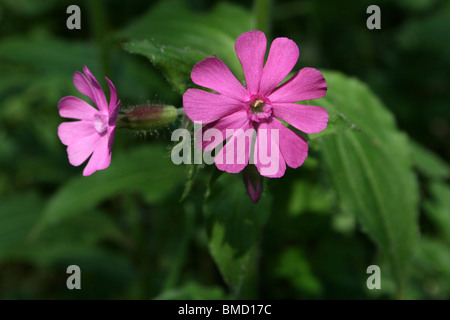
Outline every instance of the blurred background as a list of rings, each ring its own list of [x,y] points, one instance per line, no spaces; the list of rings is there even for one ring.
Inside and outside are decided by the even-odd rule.
[[[273,200],[255,257],[239,294],[231,294],[209,253],[202,206],[206,183],[213,168],[206,168],[194,183],[187,199],[179,203],[188,173],[185,167],[171,165],[170,156],[170,128],[152,133],[117,132],[111,167],[88,178],[81,177],[82,167],[73,167],[68,162],[65,148],[58,139],[57,128],[62,121],[57,112],[58,100],[67,95],[81,96],[72,85],[72,74],[87,64],[99,81],[106,74],[116,86],[124,107],[151,102],[181,106],[181,97],[147,59],[125,52],[122,48],[127,28],[158,6],[160,1],[122,1],[0,0],[0,299],[216,299],[239,298],[275,299],[369,299],[394,298],[392,279],[383,279],[384,290],[373,292],[366,288],[366,268],[377,259],[378,251],[352,218],[339,210],[335,192],[330,188],[315,156],[300,169],[290,171],[281,179],[266,181],[264,195],[270,193]],[[414,255],[405,298],[448,299],[450,295],[450,189],[448,185],[450,153],[450,2],[443,0],[340,1],[326,0],[274,1],[268,38],[283,36],[293,39],[300,46],[300,59],[295,69],[306,66],[337,70],[363,80],[395,116],[399,128],[431,153],[426,153],[426,166],[436,167],[437,173],[418,172],[421,199],[420,232],[427,237],[422,250]],[[207,14],[223,1],[184,0],[192,14]],[[82,290],[68,290],[66,268],[74,263],[82,269]],[[81,7],[81,30],[68,30],[66,7],[75,3]],[[368,30],[366,9],[372,3],[381,7],[381,30]],[[252,1],[226,1],[250,14],[254,6]]]

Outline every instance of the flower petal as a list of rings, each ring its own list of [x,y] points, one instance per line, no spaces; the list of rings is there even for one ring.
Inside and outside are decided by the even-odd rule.
[[[246,81],[247,88],[251,94],[258,94],[262,74],[266,49],[267,41],[264,33],[260,31],[250,31],[245,33],[244,33],[237,38],[235,46],[236,53],[242,66]]]
[[[217,154],[214,159],[214,161],[218,169],[230,173],[237,173],[243,170],[247,165],[249,160],[252,142],[255,131],[251,126],[250,122],[247,122],[243,127],[234,131],[234,133],[221,150]]]
[[[113,83],[106,77],[105,78],[108,84],[110,92],[109,111],[110,115],[112,113],[117,105],[117,92],[115,87]]]
[[[102,170],[107,168],[110,164],[111,160],[111,151],[109,147],[109,135],[103,135],[96,143],[95,148],[92,155],[83,171],[83,176],[88,176],[98,170]]]
[[[281,177],[284,175],[286,168],[286,164],[282,154],[281,155],[279,143],[282,138],[279,130],[273,130],[267,122],[264,121],[259,123],[253,158],[256,166],[260,174],[267,177],[276,178]]]
[[[104,111],[108,111],[108,106],[105,95],[102,88],[101,87],[96,79],[87,67],[88,66],[83,66],[83,70],[87,77],[91,85],[92,89],[93,96],[95,100],[94,100],[99,110]]]
[[[207,123],[215,121],[229,114],[245,108],[245,105],[241,102],[223,95],[208,92],[198,89],[188,89],[183,96],[183,105],[187,116],[193,121]]]
[[[291,71],[298,59],[299,55],[299,50],[295,42],[287,38],[276,38],[272,43],[266,63],[263,70],[260,86],[259,93],[264,96],[269,93],[278,86]]]
[[[213,122],[202,127],[197,131],[196,136],[196,146],[202,150],[209,151],[213,149],[226,139],[232,135],[231,130],[226,129],[231,129],[236,130],[245,126],[248,122],[247,112],[245,110],[241,110],[228,115],[223,117],[217,121]],[[214,133],[215,133],[213,129],[219,130],[221,134],[220,138],[215,136]]]
[[[120,105],[121,101],[119,100],[118,99],[117,103],[113,109],[110,109],[109,122],[108,121],[109,126],[115,126],[117,121],[117,118],[119,113]]]
[[[73,96],[69,96],[62,98],[59,102],[58,107],[60,116],[63,117],[84,120],[92,120],[93,117],[98,111],[86,102],[85,101]]]
[[[107,134],[109,135],[108,142],[108,147],[110,154],[112,151],[113,144],[114,142],[116,129],[115,126],[110,126],[108,130],[109,133]]]
[[[79,92],[88,97],[96,104],[95,96],[93,92],[92,87],[85,75],[78,71],[76,71],[73,77],[73,81],[74,85],[77,89]]]
[[[268,125],[272,130],[278,130],[280,139],[279,141],[279,145],[281,153],[286,163],[289,167],[296,168],[302,165],[306,158],[308,154],[308,147],[307,143],[303,137],[285,126],[278,120],[276,118],[272,118]]]
[[[280,118],[293,126],[298,129],[308,134],[317,133],[325,129],[327,125],[328,119],[328,114],[326,109],[318,106],[302,105],[294,103],[278,103],[276,104],[272,104],[273,112],[275,116]]]
[[[64,122],[59,125],[58,130],[58,135],[61,141],[65,145],[69,145],[82,138],[89,135],[96,133],[93,123],[90,121],[74,121],[72,122]]]
[[[195,84],[211,89],[221,94],[240,101],[245,101],[249,100],[250,96],[248,92],[245,88],[236,78],[225,64],[219,59],[215,57],[207,58],[195,65],[190,76]]]
[[[74,141],[69,145],[67,149],[69,161],[72,165],[77,166],[81,164],[89,157],[96,147],[96,144],[100,138],[100,136],[96,131],[96,133],[82,137],[79,139]]]
[[[268,97],[273,104],[279,102],[296,102],[306,100],[321,98],[326,94],[327,87],[326,82],[321,72],[313,68],[303,68],[292,77],[292,78],[282,85],[274,90]]]

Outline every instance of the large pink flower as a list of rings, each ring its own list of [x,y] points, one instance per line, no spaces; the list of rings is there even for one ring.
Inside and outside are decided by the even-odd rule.
[[[116,122],[121,100],[117,100],[117,92],[114,85],[109,79],[105,77],[110,90],[110,100],[108,105],[104,92],[96,79],[85,65],[83,69],[85,75],[77,71],[74,75],[73,82],[78,91],[92,100],[98,109],[93,107],[85,101],[73,96],[68,96],[61,99],[58,106],[60,116],[67,118],[77,119],[81,121],[63,122],[58,128],[58,135],[63,144],[67,146],[67,150],[69,161],[72,165],[77,166],[81,165],[90,155],[91,157],[83,171],[84,176],[90,175],[96,171],[104,169],[109,166],[111,159],[111,151],[114,138]]]
[[[304,133],[316,133],[326,129],[328,118],[327,111],[322,107],[296,104],[295,102],[319,98],[325,95],[327,87],[324,77],[318,70],[311,68],[303,68],[284,84],[280,84],[290,72],[298,60],[299,50],[296,44],[288,38],[276,38],[272,43],[266,63],[264,63],[267,41],[263,31],[250,31],[239,36],[235,45],[237,56],[243,68],[246,82],[246,88],[239,82],[228,68],[220,59],[213,57],[204,60],[194,66],[191,75],[194,84],[214,90],[214,93],[198,89],[188,89],[182,98],[186,114],[192,121],[207,124],[200,132],[207,134],[207,130],[213,128],[222,133],[222,139],[214,138],[212,142],[204,141],[201,146],[203,150],[210,150],[229,138],[225,145],[214,159],[216,165],[220,170],[232,173],[240,172],[248,163],[251,154],[260,174],[270,177],[283,177],[287,165],[295,169],[302,165],[308,153],[308,145],[302,136],[283,125],[279,119],[283,120]],[[276,172],[264,171],[267,164],[258,151],[258,148],[275,151],[278,163]],[[253,143],[251,136],[247,137],[244,147],[238,142],[249,129],[255,129],[257,137]],[[227,148],[233,148],[231,159],[227,154]],[[234,133],[227,133],[228,129],[235,129]]]

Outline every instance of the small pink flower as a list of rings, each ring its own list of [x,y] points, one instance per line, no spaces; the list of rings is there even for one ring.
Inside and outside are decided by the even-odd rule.
[[[108,105],[105,95],[97,80],[85,65],[83,69],[85,75],[77,71],[74,75],[73,82],[78,91],[92,100],[98,109],[93,107],[85,101],[73,96],[69,96],[62,98],[59,102],[58,107],[60,116],[67,118],[77,119],[81,121],[64,122],[59,125],[58,130],[58,135],[62,143],[67,146],[67,150],[69,161],[72,165],[77,166],[81,165],[90,155],[91,157],[83,171],[84,176],[90,175],[96,171],[105,169],[109,166],[111,159],[111,152],[114,139],[116,122],[121,100],[117,100],[117,92],[115,87],[111,81],[105,77],[110,90],[110,100]]]
[[[279,119],[283,120],[305,133],[316,133],[326,129],[328,118],[327,112],[323,107],[295,104],[299,101],[321,98],[326,94],[327,86],[324,78],[320,71],[312,68],[303,68],[284,84],[279,85],[296,64],[299,56],[299,49],[293,41],[287,38],[276,38],[272,43],[266,63],[264,63],[267,41],[263,31],[250,31],[239,36],[235,45],[235,49],[244,71],[246,87],[242,85],[220,59],[213,57],[204,60],[194,66],[191,75],[194,84],[214,90],[217,94],[198,89],[188,89],[182,98],[186,114],[192,121],[206,123],[202,131],[213,128],[222,132],[222,141],[202,142],[202,149],[210,150],[220,144],[224,139],[230,138],[214,159],[216,165],[220,170],[232,173],[239,173],[249,163],[251,139],[247,140],[245,150],[236,150],[237,140],[242,139],[242,133],[249,129],[256,130],[257,137],[254,145],[253,160],[261,175],[272,177],[283,177],[287,165],[295,169],[302,165],[308,153],[308,145],[302,136],[284,126]],[[270,173],[264,172],[265,163],[257,151],[257,147],[276,151],[278,162],[276,171]],[[234,161],[225,161],[226,148],[234,148]],[[227,129],[242,129],[230,135],[226,134]],[[244,161],[239,161],[238,157],[245,157]]]

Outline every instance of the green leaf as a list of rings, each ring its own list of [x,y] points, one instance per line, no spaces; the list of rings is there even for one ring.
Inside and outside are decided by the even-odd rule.
[[[329,189],[325,189],[322,185],[314,184],[310,181],[300,180],[294,180],[291,193],[287,208],[288,213],[292,216],[296,216],[307,211],[314,212],[328,212],[331,210],[333,202],[333,193]]]
[[[429,189],[432,196],[433,200],[427,199],[425,200],[424,205],[425,211],[435,224],[437,228],[439,228],[446,238],[446,239],[450,245],[450,188],[448,184],[441,182],[434,182],[430,184]]]
[[[111,299],[122,297],[126,289],[130,284],[137,280],[137,270],[133,265],[131,260],[122,252],[108,248],[77,243],[69,243],[63,238],[59,238],[58,241],[54,241],[46,246],[40,243],[36,246],[28,248],[27,253],[31,256],[33,264],[40,268],[49,270],[48,272],[56,273],[66,269],[70,265],[74,264],[79,266],[82,271],[82,278],[87,279],[82,285],[83,290],[66,290],[67,298],[86,299],[98,299],[98,297],[107,297]]]
[[[82,217],[78,216],[72,216],[63,223],[47,228],[45,233],[36,239],[30,240],[28,236],[34,225],[38,222],[42,215],[44,207],[44,201],[35,193],[29,192],[14,197],[3,202],[0,206],[0,261],[13,258],[31,261],[40,265],[52,263],[57,257],[51,253],[68,251],[65,248],[81,246],[85,248],[92,246],[104,239],[115,240],[123,240],[123,235],[111,221],[107,216],[99,212],[91,212],[87,215]]]
[[[26,234],[22,234],[21,238],[20,247],[9,254],[9,257],[32,262],[43,267],[47,267],[61,260],[67,260],[76,255],[83,255],[92,250],[98,252],[102,251],[100,244],[106,240],[110,242],[113,241],[118,244],[125,241],[125,236],[107,215],[96,210],[91,210],[85,215],[76,215],[68,217],[59,223],[49,226],[39,236],[31,239],[28,236],[29,227]],[[40,214],[36,219],[40,217]]]
[[[363,229],[388,257],[397,283],[398,296],[402,295],[407,273],[407,267],[417,243],[418,229],[418,187],[410,159],[408,137],[397,129],[392,115],[364,84],[355,79],[347,77],[340,73],[328,71],[323,73],[329,85],[327,95],[315,103],[332,112],[340,112],[352,123],[354,123],[358,130],[347,130],[320,140],[324,161],[329,177],[337,192],[343,210],[356,216]]]
[[[125,192],[140,192],[148,202],[157,202],[167,196],[174,187],[184,182],[184,168],[174,165],[168,157],[164,147],[157,145],[152,145],[139,148],[129,152],[125,152],[113,158],[110,166],[107,170],[99,171],[88,177],[79,176],[71,180],[59,190],[50,200],[47,205],[43,216],[40,222],[40,226],[52,223],[71,215],[80,214],[98,205],[100,202]]]
[[[323,291],[323,287],[318,278],[315,276],[310,263],[304,253],[297,248],[289,248],[282,253],[275,271],[278,277],[286,279],[300,292],[308,296],[312,296],[313,297],[319,295]]]
[[[160,2],[129,27],[119,33],[117,37],[122,40],[149,40],[160,45],[165,45],[168,51],[157,48],[151,48],[149,52],[154,55],[153,63],[161,68],[161,64],[165,62],[172,66],[171,61],[163,56],[173,57],[177,53],[187,52],[188,58],[193,59],[189,63],[202,61],[199,53],[203,53],[209,56],[216,56],[223,60],[239,79],[243,79],[243,72],[235,52],[234,45],[238,35],[255,28],[255,19],[252,13],[238,6],[226,3],[220,3],[208,13],[198,13],[192,12],[184,1],[171,0]],[[189,78],[185,78],[184,82],[189,82]]]
[[[123,235],[107,216],[95,211],[90,211],[86,216],[71,216],[62,223],[48,228],[37,238],[31,240],[28,236],[33,227],[42,215],[45,201],[35,193],[27,192],[3,201],[0,205],[0,263],[2,267],[15,262],[25,262],[35,268],[47,269],[55,266],[62,270],[73,264],[79,265],[86,275],[93,272],[96,274],[95,280],[87,281],[84,286],[88,293],[83,295],[83,298],[95,297],[99,287],[105,296],[114,293],[116,297],[122,292],[125,285],[134,280],[136,273],[127,257],[110,249],[100,247],[101,241],[108,240],[123,240]],[[14,280],[15,285],[21,286],[18,282]]]
[[[358,129],[355,124],[350,122],[342,113],[328,110],[329,117],[326,130],[321,131],[321,132],[313,134],[308,134],[310,141],[314,141],[318,139],[323,138],[329,135],[336,134],[349,129],[357,130]],[[303,104],[309,104],[314,105],[314,102],[308,103],[302,103]]]
[[[421,290],[426,292],[412,298],[414,299],[422,298],[427,295],[430,299],[448,300],[450,296],[450,283],[448,280],[450,277],[450,246],[443,242],[427,236],[423,236],[420,241],[418,251],[414,258],[414,268],[413,272],[414,280],[418,281]]]
[[[33,193],[24,193],[3,201],[0,205],[0,261],[18,251],[24,245],[26,237],[41,214],[43,206],[43,200],[39,198],[37,194]]]
[[[411,148],[414,165],[418,171],[427,177],[433,179],[447,179],[450,175],[450,168],[448,164],[441,159],[436,155],[422,146],[415,142],[411,141]]]
[[[268,218],[271,205],[271,200],[267,195],[262,197],[258,203],[254,204],[247,195],[243,184],[240,178],[235,175],[223,174],[217,180],[207,193],[204,206],[204,211],[207,223],[207,227],[209,242],[209,250],[217,265],[225,281],[231,289],[234,295],[238,294],[247,271],[250,260],[262,229]]]
[[[188,48],[178,48],[173,46],[157,44],[156,42],[147,40],[136,41],[125,44],[124,49],[131,53],[144,55],[151,61],[154,66],[163,71],[168,80],[180,94],[183,94],[187,89],[190,83],[190,74],[194,65],[198,62],[210,56],[210,54]]]

